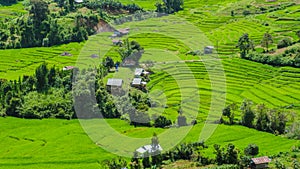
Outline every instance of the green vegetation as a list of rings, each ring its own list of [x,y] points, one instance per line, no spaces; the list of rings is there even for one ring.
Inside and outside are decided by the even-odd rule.
[[[245,59],[251,60],[257,62],[264,63],[262,64],[267,64],[275,66],[283,66],[300,67],[300,57],[299,53],[300,49],[300,45],[298,44],[294,45],[287,48],[286,48],[284,52],[280,54],[264,54],[256,52],[253,51],[244,56]]]
[[[9,5],[5,4],[3,6],[3,0],[0,3],[0,20],[10,19],[18,17],[19,15],[27,13],[27,12],[24,8],[24,7],[21,2],[14,4]]]
[[[27,120],[8,117],[6,118],[0,118],[1,126],[0,125],[1,132],[0,136],[3,140],[1,143],[1,152],[0,159],[1,169],[12,168],[24,168],[24,166],[31,168],[38,168],[46,166],[50,169],[55,168],[81,168],[85,166],[92,168],[99,168],[104,161],[117,157],[105,151],[92,142],[82,129],[77,119],[68,121],[54,119],[32,120]],[[202,155],[212,158],[215,158],[213,144],[219,144],[224,147],[230,142],[241,150],[248,146],[249,142],[259,146],[259,155],[277,154],[279,152],[289,151],[293,145],[297,145],[297,141],[290,140],[270,134],[253,130],[240,126],[233,126],[219,125],[216,131],[210,139],[205,142],[208,147]],[[143,127],[135,128],[122,120],[114,119],[105,119],[114,129],[123,134],[132,137],[149,137],[149,143],[154,132],[153,128]],[[196,125],[189,134],[186,139],[187,142],[196,142],[198,138],[201,125]],[[93,120],[87,120],[92,124],[103,121],[100,118]],[[156,133],[162,133],[162,129]]]
[[[162,2],[158,2],[155,4],[156,8],[156,12],[162,13],[166,13],[171,14],[175,12],[177,12],[183,9],[183,2],[184,4],[183,0],[166,0]]]
[[[274,159],[270,166],[279,168],[285,166],[299,167],[299,124],[300,106],[299,67],[300,63],[299,48],[299,5],[296,1],[280,0],[269,2],[262,0],[219,0],[215,1],[195,0],[169,0],[161,2],[140,0],[136,1],[121,0],[121,2],[108,0],[102,1],[91,0],[80,3],[58,0],[53,1],[27,0],[23,2],[10,2],[6,4],[0,1],[0,48],[5,49],[0,51],[0,115],[7,118],[0,118],[1,142],[0,168],[68,168],[103,168],[105,164],[111,168],[127,166],[138,168],[142,166],[171,165],[185,159],[192,165],[235,168],[239,165],[247,166],[250,156],[261,156],[266,155]],[[157,146],[160,134],[170,130],[177,134],[184,129],[191,128],[189,134],[173,149],[163,151],[161,155],[137,160],[137,153],[131,158],[120,158],[98,147],[102,145],[110,145],[109,139],[101,138],[97,133],[100,129],[94,126],[105,121],[121,135],[136,138],[146,138]],[[106,90],[105,84],[108,78],[133,75],[130,68],[120,67],[118,72],[112,68],[134,54],[138,54],[139,64],[152,73],[142,79],[148,83],[144,90],[130,88],[129,98],[110,95]],[[135,14],[139,17],[139,11],[150,10],[174,14],[157,18],[141,19],[122,24],[122,19],[117,20],[114,28],[110,27],[110,32],[93,35],[97,32],[101,32],[98,26],[119,17]],[[125,43],[114,46],[108,38],[113,30],[125,27],[130,28],[130,34],[120,38]],[[212,136],[203,142],[198,142],[206,123],[217,123],[222,114],[221,123],[216,129]],[[79,118],[93,128],[90,136],[97,145],[93,143],[80,126],[79,120],[73,118]],[[203,48],[210,45],[216,46],[213,55],[204,55]],[[76,66],[75,72],[62,71],[63,66]],[[224,105],[213,104],[213,101],[224,99],[226,94],[226,99]],[[219,55],[222,66],[215,65],[216,51]],[[37,118],[43,120],[29,120],[6,117]],[[130,78],[124,80],[125,88],[129,88]],[[226,80],[217,72],[224,70]],[[8,49],[34,46],[40,47],[21,49]],[[70,82],[75,75],[78,83]],[[61,118],[70,120],[48,119],[41,118]],[[133,145],[132,152],[140,145]],[[222,87],[226,83],[226,93]],[[214,121],[210,121],[209,116],[213,116]],[[242,58],[237,57],[239,50]],[[65,57],[62,53],[71,53]],[[182,37],[182,32],[188,36]]]
[[[15,80],[19,77],[25,75],[33,75],[36,68],[41,64],[46,61],[49,66],[55,66],[61,69],[65,66],[70,66],[74,65],[80,52],[80,51],[84,44],[82,43],[71,43],[69,44],[63,45],[46,48],[47,47],[37,48],[13,49],[4,50],[0,50],[1,55],[0,60],[0,77],[4,79]],[[71,56],[61,56],[65,51],[73,55]]]
[[[67,1],[57,0],[53,2],[52,1],[36,0],[29,0],[26,9],[28,10],[27,14],[12,20],[6,20],[4,21],[0,20],[0,49],[36,47],[44,46],[45,47],[62,44],[73,42],[81,42],[87,40],[89,35],[95,34],[98,30],[98,24],[104,20],[109,21],[110,15],[106,12],[113,12],[119,14],[126,13],[128,10],[129,14],[142,9],[135,5],[124,5],[118,2],[112,1],[98,1],[88,2],[81,4],[76,3],[74,0]],[[68,26],[64,24],[68,22]]]

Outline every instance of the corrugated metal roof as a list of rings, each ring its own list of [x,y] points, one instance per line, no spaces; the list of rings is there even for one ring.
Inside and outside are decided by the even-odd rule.
[[[135,75],[138,76],[139,76],[143,73],[144,69],[140,68],[136,68],[135,71]]]
[[[140,85],[142,81],[142,79],[140,78],[134,78],[132,82],[133,85]]]
[[[160,151],[164,150],[162,148],[158,143],[158,146],[156,147],[151,146],[153,145],[146,145],[141,147],[136,150],[138,152],[142,154],[146,153],[144,152],[152,153],[158,150]]]
[[[114,79],[110,78],[112,79],[108,79],[107,84],[109,86],[122,86],[122,84],[123,80],[121,79]]]
[[[65,70],[71,70],[75,68],[74,66],[66,66],[62,69]]]
[[[271,159],[270,159],[266,156],[262,157],[254,158],[250,159],[255,163],[253,164],[262,164],[271,162]]]

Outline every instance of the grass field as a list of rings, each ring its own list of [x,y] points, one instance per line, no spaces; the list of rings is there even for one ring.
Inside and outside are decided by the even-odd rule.
[[[32,48],[16,49],[0,50],[0,77],[2,78],[11,80],[18,79],[19,76],[26,75],[32,75],[37,67],[44,62],[48,63],[50,66],[54,65],[62,69],[65,66],[70,66],[74,65],[77,60],[77,58],[84,43],[70,43],[70,44],[45,48],[47,47],[41,48]],[[71,53],[74,56],[60,56],[64,51]]]
[[[0,140],[0,168],[3,169],[13,168],[17,169],[30,168],[34,169],[37,168],[92,168],[102,168],[102,161],[106,159],[110,159],[117,156],[111,154],[100,148],[88,137],[79,124],[78,120],[71,120],[71,121],[51,119],[35,120],[30,120],[11,118],[0,118],[1,127]],[[205,156],[213,157],[213,144],[220,144],[225,146],[229,143],[233,143],[241,150],[250,143],[256,143],[260,148],[260,155],[270,155],[275,153],[288,151],[294,145],[300,143],[294,140],[290,140],[281,137],[266,133],[260,132],[240,126],[229,126],[219,125],[216,131],[206,143],[209,147],[205,152]],[[142,127],[135,128],[120,120],[106,120],[110,126],[120,133],[126,136],[144,138],[150,143],[150,138],[155,130],[158,134],[166,130]],[[184,141],[190,142],[197,141],[202,125],[200,124],[194,127]],[[104,121],[102,120],[87,120],[91,125],[95,125]]]
[[[11,19],[23,14],[27,13],[27,12],[24,8],[24,7],[21,2],[18,3],[6,6],[1,6],[1,3],[0,6],[0,20],[7,18],[7,19]]]
[[[165,95],[168,100],[167,103],[170,108],[169,113],[166,109],[165,112],[173,121],[176,117],[176,110],[182,99],[182,93],[194,93],[193,88],[190,88],[185,91],[179,92],[185,89],[177,86],[186,79],[196,79],[197,85],[195,90],[199,92],[201,105],[199,111],[200,117],[203,121],[210,109],[212,84],[212,80],[216,80],[217,88],[215,89],[223,90],[218,84],[222,83],[222,73],[224,72],[226,83],[226,103],[231,103],[233,102],[240,103],[246,98],[250,99],[257,104],[263,103],[272,108],[280,108],[289,106],[293,104],[297,106],[300,102],[298,89],[299,81],[297,73],[299,69],[287,67],[278,68],[233,57],[222,57],[222,67],[213,66],[209,68],[208,61],[214,57],[207,55],[201,57],[186,55],[184,54],[191,49],[196,50],[201,50],[204,45],[211,43],[207,39],[202,41],[197,44],[198,39],[205,39],[201,33],[189,31],[186,36],[192,36],[192,39],[178,38],[183,34],[178,32],[183,32],[193,28],[192,26],[181,27],[177,24],[167,25],[174,20],[171,15],[171,18],[166,17],[160,20],[166,20],[165,23],[161,22],[156,22],[156,18],[151,20],[127,23],[122,27],[130,27],[139,31],[134,31],[129,38],[139,42],[145,48],[145,52],[140,61],[141,64],[153,61],[157,72],[151,76],[151,82],[147,85],[153,90],[163,90]],[[299,108],[296,106],[289,110],[300,113]],[[109,50],[107,54],[109,56],[114,55]],[[188,78],[190,73],[194,74],[192,78]],[[210,69],[215,70],[218,74],[214,74]],[[191,111],[193,106],[192,106],[188,106]],[[158,26],[153,28],[154,23]],[[180,62],[180,60],[185,60],[185,62]],[[255,31],[262,32],[260,29]]]
[[[115,26],[118,28],[131,27],[131,32],[128,39],[137,41],[146,49],[140,61],[141,65],[153,60],[155,66],[151,68],[156,73],[150,76],[151,80],[147,87],[154,98],[166,107],[151,108],[149,114],[163,114],[173,121],[176,120],[178,107],[181,103],[189,122],[196,116],[199,123],[191,129],[189,133],[183,140],[189,142],[198,141],[204,131],[203,128],[206,120],[215,119],[219,116],[224,105],[235,102],[240,103],[246,98],[251,99],[255,104],[263,103],[272,108],[279,108],[294,105],[288,111],[300,114],[300,69],[288,67],[278,68],[237,58],[235,45],[239,37],[244,33],[248,33],[257,45],[263,34],[268,30],[276,37],[275,42],[288,35],[296,39],[293,30],[300,27],[295,19],[299,18],[299,5],[292,6],[285,9],[263,14],[252,15],[245,17],[238,15],[234,17],[230,16],[230,10],[234,9],[238,11],[249,4],[258,6],[262,5],[266,6],[287,1],[279,1],[266,4],[264,0],[221,0],[214,1],[196,0],[185,0],[185,10],[177,14],[160,18],[152,18],[145,21],[131,22]],[[27,120],[12,118],[0,118],[0,168],[50,168],[101,168],[103,160],[115,157],[116,156],[98,147],[96,143],[112,147],[110,143],[111,133],[107,132],[98,128],[98,124],[102,124],[103,120],[88,120],[83,122],[87,128],[82,128],[78,120],[69,121],[52,119],[36,120]],[[71,65],[82,66],[97,65],[104,56],[111,56],[117,61],[119,58],[109,37],[112,33],[103,33],[89,37],[88,41],[80,44],[75,43],[47,48],[39,48],[4,50],[0,50],[0,78],[15,79],[24,74],[33,74],[36,67],[43,62],[60,67]],[[212,130],[213,134],[206,141],[210,148],[205,151],[205,155],[213,157],[213,144],[225,145],[232,142],[241,150],[249,144],[254,143],[260,147],[260,155],[271,155],[280,152],[290,151],[291,147],[300,142],[239,126],[213,125]],[[160,129],[141,127],[135,128],[120,120],[107,120],[108,124],[121,135],[133,138],[144,138],[140,144],[149,143],[153,132],[163,133],[159,136],[163,143],[166,141],[166,129]],[[214,55],[195,56],[185,54],[190,50],[198,50],[203,51],[203,47],[209,45],[216,45],[220,60]],[[0,7],[0,17],[13,17],[12,9],[22,12],[21,3],[6,7]],[[107,77],[126,77],[127,85],[132,77],[132,71],[122,67],[118,73],[111,74]],[[146,9],[154,9],[155,1],[136,0],[138,1],[121,0],[121,2],[130,3],[134,2]],[[73,56],[59,56],[64,51],[70,52]],[[91,59],[91,54],[100,54],[98,59]],[[86,134],[85,130],[90,127],[90,139]],[[141,145],[131,145],[132,151]],[[179,132],[180,129],[173,128],[169,131]],[[116,146],[123,146],[121,142]],[[269,26],[263,25],[269,22]],[[236,114],[238,120],[240,114]],[[171,145],[162,145],[166,147]]]

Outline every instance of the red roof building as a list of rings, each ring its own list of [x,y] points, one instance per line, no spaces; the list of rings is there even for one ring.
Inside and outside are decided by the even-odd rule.
[[[271,159],[266,156],[262,157],[254,158],[251,159],[251,165],[250,163],[251,169],[264,169],[268,168],[268,165],[271,161]]]

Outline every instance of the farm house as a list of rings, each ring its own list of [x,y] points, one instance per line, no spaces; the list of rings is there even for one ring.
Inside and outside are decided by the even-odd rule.
[[[163,150],[161,146],[159,144],[156,146],[150,145],[146,145],[141,147],[137,149],[136,148],[136,153],[137,151],[142,158],[147,151],[149,154],[153,153],[157,151],[161,151]]]
[[[135,77],[137,78],[144,75],[148,74],[150,73],[146,71],[142,68],[136,68],[135,71]]]
[[[204,54],[212,54],[214,49],[214,47],[212,46],[206,46],[204,49]]]
[[[115,92],[113,93],[118,93],[122,91],[122,87],[123,81],[122,79],[115,79],[111,78],[109,79],[108,80],[106,86],[108,92],[110,93]]]
[[[142,78],[134,78],[131,84],[132,87],[140,88],[144,88],[145,87],[147,83],[142,81]]]
[[[118,45],[122,44],[122,40],[114,39],[112,41],[113,45]]]
[[[268,168],[268,164],[271,162],[271,158],[270,160],[267,156],[263,156],[265,157],[252,158],[250,163],[251,169],[264,169]]]
[[[71,70],[75,68],[74,66],[65,66],[63,69],[64,71]]]
[[[129,34],[129,30],[131,29],[128,28],[123,29],[115,30],[113,35],[111,35],[111,38],[120,37],[125,36],[123,35],[128,35]]]

